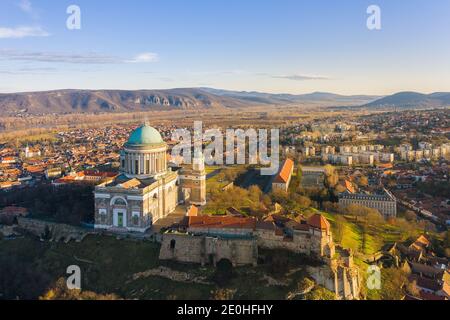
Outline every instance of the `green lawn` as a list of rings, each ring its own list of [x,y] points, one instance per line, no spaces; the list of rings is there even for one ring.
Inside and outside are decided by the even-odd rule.
[[[379,251],[385,244],[392,243],[400,240],[397,227],[387,224],[387,223],[380,226],[368,226],[365,235],[363,229],[362,222],[357,221],[353,221],[350,219],[345,219],[345,231],[342,239],[340,243],[344,248],[350,248],[364,254],[373,254]],[[332,232],[335,227],[335,214],[315,210],[320,213],[330,221],[332,228]]]

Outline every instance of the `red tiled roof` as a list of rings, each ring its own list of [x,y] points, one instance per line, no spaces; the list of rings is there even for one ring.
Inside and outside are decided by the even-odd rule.
[[[290,159],[286,159],[281,169],[278,174],[274,180],[275,183],[287,183],[289,180],[293,170],[294,164],[294,162]]]
[[[417,246],[427,247],[431,244],[430,243],[428,239],[423,235],[419,236],[415,241],[414,244],[419,245]]]
[[[189,216],[189,222],[188,226],[192,228],[234,228],[251,229],[255,229],[256,221],[254,218],[244,218],[229,216]]]
[[[128,189],[135,188],[141,185],[141,182],[137,179],[134,178],[134,179],[129,180],[124,183],[123,182],[120,186],[123,188]]]
[[[106,178],[109,177],[116,177],[118,174],[115,172],[101,172],[93,170],[86,170],[82,173],[87,176],[102,177]]]
[[[345,181],[345,186],[348,191],[352,193],[355,193],[356,191],[353,185],[350,181],[346,180]]]
[[[330,225],[326,218],[319,214],[316,214],[309,218],[308,223],[308,224],[314,228],[322,230],[329,230],[330,226]]]
[[[378,164],[377,166],[382,169],[391,169],[395,166],[391,163],[386,163],[384,164]]]
[[[271,214],[266,218],[263,220],[266,222],[275,222],[284,224],[285,223],[291,220],[290,218],[277,214]]]
[[[34,166],[29,166],[25,169],[29,172],[32,173],[37,173],[45,171],[45,168],[41,166],[37,166],[38,165]]]
[[[295,225],[293,229],[301,231],[309,231],[310,226],[307,224],[302,224],[298,223],[300,224]]]

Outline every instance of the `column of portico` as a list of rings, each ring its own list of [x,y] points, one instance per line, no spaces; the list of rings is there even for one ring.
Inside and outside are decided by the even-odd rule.
[[[155,168],[154,163],[154,154],[153,152],[150,156],[150,162],[151,172],[153,173],[155,169],[153,168]]]
[[[163,168],[167,168],[167,156],[166,152],[163,152],[163,156],[164,164]]]
[[[130,162],[130,173],[133,174],[135,173],[134,164],[133,153],[131,153],[129,154]]]

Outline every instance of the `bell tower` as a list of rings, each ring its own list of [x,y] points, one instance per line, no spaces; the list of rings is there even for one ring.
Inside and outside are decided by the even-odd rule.
[[[202,152],[198,152],[194,155],[193,164],[193,170],[203,172],[205,169],[205,160],[204,156]]]
[[[180,175],[180,179],[182,190],[188,194],[189,194],[189,199],[185,199],[188,203],[201,206],[206,204],[206,181],[205,160],[202,152],[199,152],[194,155],[193,163],[192,166],[186,166],[181,169]]]

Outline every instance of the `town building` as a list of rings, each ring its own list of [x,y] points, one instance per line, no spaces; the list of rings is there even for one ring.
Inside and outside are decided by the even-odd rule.
[[[282,190],[286,192],[288,191],[289,185],[292,178],[292,176],[294,168],[294,162],[290,159],[286,159],[283,163],[278,173],[275,177],[272,183],[272,190]]]
[[[346,166],[350,166],[353,165],[353,157],[350,155],[346,155],[330,153],[326,153],[322,154],[322,159],[324,162],[328,162],[332,164],[342,165]]]
[[[401,160],[409,162],[420,162],[426,160],[426,161],[433,160],[438,160],[447,156],[450,152],[450,144],[444,144],[440,146],[434,146],[429,143],[421,142],[418,150],[414,150],[411,145],[407,144],[401,145],[398,150],[400,154]]]
[[[25,155],[26,158],[30,158],[39,157],[41,156],[41,150],[40,150],[37,148],[31,148],[27,145],[24,151]]]
[[[304,157],[315,157],[316,153],[316,148],[313,146],[306,146],[301,148],[301,151]]]
[[[302,172],[301,186],[305,188],[324,188],[325,186],[325,169],[322,167],[312,167],[302,166],[301,170]]]
[[[383,191],[379,193],[368,194],[364,193],[354,193],[344,192],[339,195],[339,204],[343,207],[347,207],[352,204],[354,204],[378,210],[385,218],[392,218],[396,217],[397,213],[397,201],[393,194],[384,188]]]

